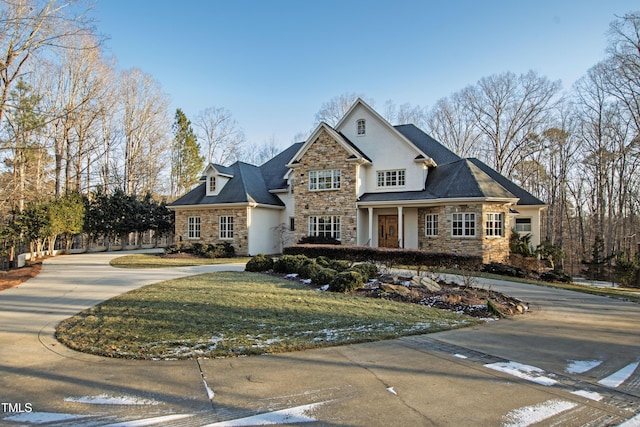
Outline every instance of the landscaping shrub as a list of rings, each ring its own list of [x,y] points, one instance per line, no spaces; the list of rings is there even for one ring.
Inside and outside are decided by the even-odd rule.
[[[551,270],[540,275],[540,279],[544,281],[551,282],[571,283],[571,277],[565,273],[561,271],[557,270]]]
[[[443,268],[454,268],[471,271],[479,271],[482,266],[482,257],[478,256],[428,252],[416,249],[377,248],[379,247],[335,245],[297,245],[284,248],[284,253],[290,255],[303,254],[312,258],[324,257],[339,260],[346,260],[352,262],[383,262],[390,265],[414,265]]]
[[[212,244],[208,245],[207,250],[206,248],[205,256],[211,258],[232,258],[236,255],[234,246],[228,242],[219,242],[221,243]]]
[[[313,283],[316,285],[321,286],[329,285],[333,280],[338,273],[336,270],[329,268],[321,268],[316,274],[315,276],[311,278]]]
[[[325,268],[329,268],[333,260],[328,257],[324,256],[318,256],[316,259],[316,263],[322,267]]]
[[[298,272],[300,277],[304,279],[313,279],[318,272],[323,268],[314,261],[312,259],[311,262],[306,262],[300,267]]]
[[[274,271],[278,273],[291,274],[295,273],[299,274],[302,266],[307,263],[312,261],[304,255],[284,255],[274,262]]]
[[[272,258],[264,255],[265,254],[258,254],[249,260],[246,265],[245,270],[251,272],[263,272],[271,270],[274,266],[274,262]]]
[[[196,242],[189,245],[185,245],[180,247],[173,245],[165,249],[165,253],[169,254],[180,253],[184,253],[203,258],[231,258],[236,256],[235,249],[229,242],[222,242],[214,244],[204,244]]]
[[[184,252],[189,253],[195,256],[200,257],[207,257],[207,247],[200,243],[194,243],[189,247],[185,247],[183,250]]]
[[[527,277],[527,272],[517,267],[507,265],[495,262],[492,262],[483,266],[482,271],[485,272],[506,276],[517,277],[522,278]]]
[[[368,281],[375,278],[379,275],[379,270],[376,264],[370,263],[363,263],[352,266],[350,270],[360,273],[365,281]]]
[[[364,284],[364,280],[361,274],[355,271],[345,271],[337,274],[334,278],[329,284],[329,291],[336,292],[349,292],[359,288]]]
[[[339,272],[343,272],[348,270],[352,264],[348,261],[340,260],[331,260],[329,267]]]

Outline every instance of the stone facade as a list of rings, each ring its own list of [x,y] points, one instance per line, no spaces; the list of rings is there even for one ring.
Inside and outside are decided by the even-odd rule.
[[[341,243],[348,245],[355,245],[357,233],[356,224],[356,184],[357,180],[356,171],[357,166],[352,162],[346,161],[350,154],[325,131],[322,131],[317,138],[310,146],[294,169],[293,174],[295,206],[295,242],[308,235],[309,216],[341,216]],[[341,170],[340,189],[314,191],[309,189],[309,171]]]
[[[182,210],[176,210],[175,217],[176,243],[179,245],[188,245],[194,243],[213,244],[227,241],[233,245],[238,255],[248,255],[247,207],[240,208],[227,208],[223,209],[209,208],[205,208]],[[219,228],[219,216],[231,216],[234,218],[233,223],[233,239],[220,239]],[[188,217],[200,217],[200,238],[188,238]]]
[[[508,222],[509,206],[505,204],[468,204],[466,205],[455,205],[437,206],[418,209],[419,249],[431,252],[450,253],[462,255],[482,256],[485,263],[493,261],[500,262],[505,262],[509,254],[509,237],[511,231]],[[476,221],[475,228],[475,237],[452,236],[452,213],[474,213]],[[486,231],[485,222],[487,213],[501,213],[503,218],[503,237],[488,236]],[[425,218],[426,214],[438,214],[438,236],[425,236]]]

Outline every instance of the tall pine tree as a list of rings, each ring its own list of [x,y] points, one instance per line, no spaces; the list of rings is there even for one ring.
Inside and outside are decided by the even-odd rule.
[[[177,109],[173,126],[174,138],[172,149],[171,168],[171,180],[172,194],[175,196],[179,195],[190,189],[193,185],[197,183],[200,175],[204,167],[204,157],[200,153],[200,147],[190,122],[181,109]]]

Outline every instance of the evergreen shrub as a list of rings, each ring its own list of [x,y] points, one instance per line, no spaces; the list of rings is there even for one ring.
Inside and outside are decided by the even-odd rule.
[[[361,274],[355,271],[345,271],[337,274],[334,278],[329,284],[329,291],[336,292],[349,292],[359,288],[364,284],[364,280]]]
[[[250,259],[246,264],[245,271],[252,272],[263,272],[271,270],[274,266],[274,262],[272,258],[267,256],[263,254],[258,254]]]

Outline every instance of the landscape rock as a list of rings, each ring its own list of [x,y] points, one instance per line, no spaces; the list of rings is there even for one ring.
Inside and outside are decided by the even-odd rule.
[[[404,285],[400,285],[385,283],[380,284],[380,289],[388,293],[396,294],[402,297],[409,298],[414,297],[417,293]]]
[[[430,291],[435,292],[439,291],[441,288],[439,284],[435,281],[430,278],[426,277],[415,276],[412,278],[411,285],[413,286],[425,288]]]

